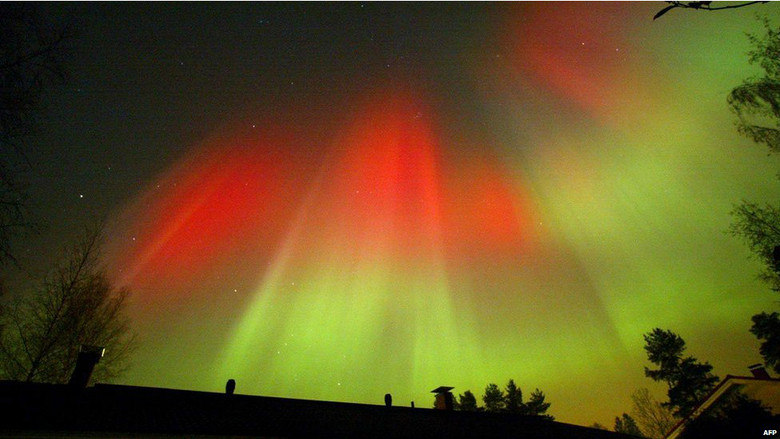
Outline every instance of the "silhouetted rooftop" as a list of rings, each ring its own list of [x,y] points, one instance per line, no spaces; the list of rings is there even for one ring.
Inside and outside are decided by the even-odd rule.
[[[774,415],[780,414],[780,379],[767,377],[767,378],[727,375],[692,411],[690,415],[677,423],[666,436],[667,439],[673,439],[678,437],[689,422],[705,413],[712,407],[717,407],[722,398],[729,395],[733,391],[737,390],[750,398],[760,401],[765,406],[769,408]]]
[[[71,437],[75,434],[91,437],[158,437],[162,435],[192,437],[201,435],[290,438],[297,437],[386,438],[439,437],[510,437],[563,439],[568,438],[590,439],[632,437],[607,431],[550,421],[535,417],[490,413],[458,412],[429,409],[305,400],[117,385],[97,385],[84,389],[60,385],[0,381],[0,437]]]

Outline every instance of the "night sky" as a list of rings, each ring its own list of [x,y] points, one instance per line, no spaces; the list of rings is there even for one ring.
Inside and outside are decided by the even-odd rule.
[[[747,374],[746,366],[760,361],[758,342],[748,331],[752,314],[776,309],[777,296],[756,279],[760,267],[743,244],[726,233],[732,207],[741,200],[777,202],[777,159],[737,134],[724,98],[742,79],[760,72],[747,63],[748,32],[762,33],[757,11],[780,23],[780,4],[716,12],[674,10],[653,22],[663,3],[400,4],[220,3],[63,3],[42,5],[51,20],[71,22],[77,33],[66,58],[67,82],[50,90],[28,156],[34,168],[26,174],[34,218],[44,225],[41,234],[17,244],[27,274],[38,276],[93,217],[108,217],[104,259],[113,281],[132,290],[130,314],[141,345],[122,383],[221,392],[228,377],[237,380],[237,393],[382,404],[385,392],[399,405],[433,406],[430,390],[443,384],[481,396],[487,383],[515,380],[527,396],[537,387],[545,392],[557,421],[612,425],[615,416],[630,409],[630,393],[643,386],[665,399],[665,387],[644,377],[643,334],[658,326],[681,334],[695,357],[713,364],[715,374]]]

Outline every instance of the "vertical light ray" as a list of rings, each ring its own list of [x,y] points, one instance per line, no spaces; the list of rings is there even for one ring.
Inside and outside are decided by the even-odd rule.
[[[251,382],[267,376],[267,371],[248,370],[260,361],[273,355],[272,342],[284,336],[276,321],[279,308],[284,306],[282,294],[295,256],[296,249],[302,239],[306,222],[320,189],[327,170],[325,166],[321,166],[314,177],[308,183],[306,194],[296,212],[279,249],[269,261],[267,267],[255,267],[262,272],[260,285],[252,292],[247,305],[231,332],[221,355],[220,366],[212,381],[217,384],[225,380],[225,376],[247,378]]]
[[[744,31],[760,30],[750,11],[727,14],[669,14],[653,22],[656,6],[641,4],[531,4],[492,7],[483,17],[449,20],[456,36],[461,23],[469,23],[468,36],[440,39],[458,44],[412,69],[436,96],[382,89],[381,81],[397,66],[381,63],[383,74],[369,71],[352,90],[325,90],[316,79],[274,92],[278,99],[250,101],[252,124],[275,126],[262,135],[225,130],[166,172],[122,213],[110,252],[116,278],[130,286],[141,307],[134,319],[144,331],[143,358],[128,375],[130,383],[217,390],[228,377],[238,379],[240,393],[378,403],[388,391],[400,403],[429,407],[431,387],[448,385],[480,395],[486,383],[515,379],[526,393],[540,386],[553,404],[552,413],[563,422],[609,422],[602,414],[625,411],[631,389],[646,386],[641,334],[658,325],[681,332],[700,359],[711,360],[719,374],[738,372],[755,353],[748,317],[771,303],[743,246],[726,235],[731,204],[741,199],[777,200],[776,161],[734,132],[724,98],[729,89],[756,71],[746,66]],[[269,105],[316,94],[323,96],[288,113]],[[303,136],[327,139],[314,145],[289,139],[303,131]],[[350,91],[365,94],[362,104],[350,102]],[[408,67],[416,62],[411,57],[396,60]]]
[[[300,210],[295,225],[240,320],[225,352],[222,374],[232,374],[250,382],[258,392],[314,397],[339,395],[366,398],[354,384],[380,383],[373,371],[387,361],[395,366],[381,379],[411,395],[419,387],[435,386],[438,380],[468,372],[454,373],[449,365],[470,365],[471,347],[476,344],[469,328],[458,327],[447,278],[442,211],[444,185],[440,163],[441,147],[423,106],[410,99],[390,96],[379,104],[372,104],[333,143],[334,158],[324,168]],[[313,376],[320,377],[325,383],[312,383]]]
[[[136,217],[136,221],[121,233],[128,247],[119,252],[114,249],[117,282],[132,288],[165,288],[171,295],[188,282],[193,275],[231,262],[229,256],[235,252],[250,254],[258,247],[274,247],[291,209],[283,203],[297,197],[297,183],[287,176],[299,167],[293,159],[293,154],[280,148],[273,136],[264,134],[251,137],[237,135],[230,139],[212,140],[198,147],[192,157],[172,168],[135,203],[126,209],[120,222]]]

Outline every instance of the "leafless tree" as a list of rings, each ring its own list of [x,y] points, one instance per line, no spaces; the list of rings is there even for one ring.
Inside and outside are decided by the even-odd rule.
[[[664,406],[652,396],[647,388],[640,388],[631,395],[633,405],[631,414],[637,423],[640,429],[646,437],[653,439],[663,439],[665,436],[678,421],[678,420],[673,414],[672,410]]]
[[[0,334],[0,371],[4,378],[25,381],[66,383],[74,368],[80,345],[102,346],[106,348],[105,356],[96,367],[93,374],[94,381],[109,381],[124,372],[136,344],[135,337],[125,313],[128,295],[128,290],[113,288],[99,263],[101,234],[99,230],[87,232],[79,243],[71,249],[63,261],[46,278],[37,290],[12,302],[1,317],[4,330]]]
[[[38,122],[42,96],[52,85],[62,82],[65,76],[62,59],[65,53],[64,43],[70,38],[67,26],[60,26],[41,18],[36,5],[28,3],[0,2],[0,264],[17,261],[10,246],[12,239],[33,229],[27,213],[25,192],[18,176],[31,168],[25,153],[28,140]]]

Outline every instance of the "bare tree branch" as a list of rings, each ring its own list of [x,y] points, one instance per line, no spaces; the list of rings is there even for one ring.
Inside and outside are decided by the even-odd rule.
[[[671,10],[677,8],[682,8],[702,10],[713,11],[740,8],[757,4],[770,3],[767,1],[751,1],[733,5],[713,6],[711,1],[693,1],[689,2],[673,1],[667,1],[670,5],[664,8],[654,15],[653,20],[657,19]]]
[[[38,290],[20,300],[0,316],[0,326],[7,322],[15,326],[16,330],[0,332],[0,375],[11,379],[60,383],[66,383],[73,369],[81,345],[106,346],[106,355],[92,373],[94,378],[104,380],[116,378],[126,369],[130,357],[136,346],[136,340],[125,312],[129,291],[112,287],[99,262],[101,236],[99,229],[85,234],[81,241],[69,251],[67,256],[49,275],[41,284]]]
[[[9,263],[18,264],[11,245],[13,240],[36,230],[27,219],[26,203],[27,199],[24,189],[19,183],[19,175],[33,168],[25,153],[28,140],[38,123],[42,98],[50,87],[64,80],[63,58],[66,42],[71,36],[70,28],[41,19],[34,4],[2,2],[0,6],[0,264]]]

